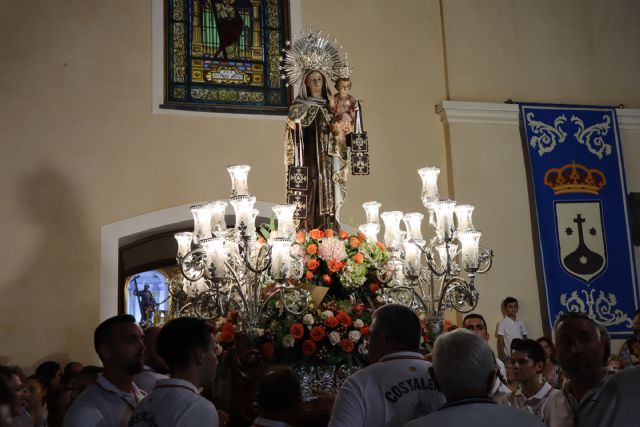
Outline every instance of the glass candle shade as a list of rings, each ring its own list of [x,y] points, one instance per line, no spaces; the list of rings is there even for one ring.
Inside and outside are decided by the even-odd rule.
[[[211,238],[212,236],[211,226],[212,212],[210,205],[207,204],[203,205],[195,205],[191,207],[191,211],[194,221],[193,242],[198,243],[204,239]]]
[[[173,235],[176,240],[178,246],[177,257],[182,258],[191,250],[191,244],[193,237],[193,232],[181,232]]]
[[[449,200],[444,200],[442,201],[437,201],[431,204],[435,215],[435,230],[438,237],[442,240],[452,238],[454,230],[454,223],[453,219],[454,209],[456,204],[455,201]]]
[[[447,263],[447,257],[446,246],[444,243],[436,246],[436,250],[439,256],[441,265],[446,267]],[[449,260],[453,261],[456,255],[458,249],[458,245],[454,244],[449,244]]]
[[[379,210],[381,203],[374,201],[366,202],[362,205],[365,211],[366,219],[367,223],[379,224]]]
[[[291,265],[291,249],[292,239],[284,238],[276,237],[278,238],[269,239],[269,243],[272,249],[271,252],[271,276],[276,280],[283,280],[288,277]]]
[[[440,169],[436,167],[426,167],[418,170],[420,176],[422,181],[422,188],[421,199],[424,206],[427,207],[431,203],[436,202],[439,198],[437,183],[437,181],[440,171]]]
[[[227,167],[229,173],[231,178],[231,197],[242,196],[249,196],[248,188],[248,184],[247,180],[248,174],[251,168],[249,165],[232,165]]]
[[[380,216],[384,223],[385,227],[384,242],[386,246],[390,249],[398,249],[402,243],[402,239],[400,227],[400,222],[403,217],[403,213],[400,211],[391,211],[387,212],[383,212]]]
[[[481,236],[481,232],[468,230],[457,234],[462,248],[462,256],[461,261],[462,267],[468,270],[477,269],[479,264],[479,240]]]
[[[271,208],[275,214],[277,218],[277,237],[288,238],[292,240],[296,238],[296,231],[294,221],[294,215],[296,206],[292,204],[286,205],[277,205]]]
[[[404,258],[403,263],[405,274],[410,277],[416,277],[420,275],[421,269],[421,250],[412,241],[406,240],[403,242],[404,248]]]
[[[457,205],[454,210],[456,216],[457,222],[457,229],[458,233],[466,231],[475,231],[472,220],[472,215],[475,207],[472,205]]]
[[[246,233],[251,239],[255,239],[255,222],[253,210],[253,207],[256,201],[256,196],[238,196],[231,199],[230,202],[234,210],[236,220],[235,227],[238,231],[241,223],[243,223],[247,228]]]
[[[367,223],[359,226],[359,231],[363,233],[369,242],[374,243],[378,241],[378,233],[380,229],[379,224],[375,223]]]
[[[219,237],[225,235],[227,232],[227,226],[225,216],[226,208],[228,203],[224,201],[215,201],[209,203],[210,208],[212,213],[212,232],[214,236]]]
[[[422,240],[423,238],[421,231],[421,224],[424,217],[422,213],[415,212],[413,213],[408,213],[403,216],[403,221],[405,225],[407,239]]]
[[[225,277],[226,273],[226,269],[225,262],[227,258],[227,249],[225,243],[225,239],[222,237],[218,237],[214,238],[201,240],[201,243],[206,252],[206,266],[208,270],[213,265],[213,270],[211,277],[218,279]]]

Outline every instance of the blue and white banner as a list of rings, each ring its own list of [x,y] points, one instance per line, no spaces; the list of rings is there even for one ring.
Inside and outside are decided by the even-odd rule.
[[[639,307],[639,295],[627,205],[627,193],[620,140],[615,109],[603,107],[560,106],[532,104],[520,104],[520,111],[530,186],[532,190],[535,215],[534,222],[537,228],[537,254],[546,296],[548,319],[551,327],[560,312],[582,311],[607,328],[614,338],[630,337],[633,314]]]

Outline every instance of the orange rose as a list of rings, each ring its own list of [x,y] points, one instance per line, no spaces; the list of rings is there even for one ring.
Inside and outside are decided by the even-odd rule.
[[[271,342],[267,342],[262,345],[261,349],[262,353],[266,359],[272,359],[274,355],[274,350],[273,346]]]
[[[229,343],[233,341],[234,337],[233,333],[226,331],[224,331],[220,333],[219,337],[219,341],[222,343]]]
[[[304,354],[308,356],[312,356],[316,353],[317,349],[316,343],[314,341],[310,340],[305,340],[302,345],[302,349],[303,353]]]
[[[314,240],[318,240],[324,237],[324,232],[318,229],[314,229],[310,231],[309,234]]]
[[[332,284],[332,280],[330,276],[327,274],[323,274],[322,278],[323,282],[327,285],[331,285]]]
[[[328,230],[325,230],[325,237],[334,237],[334,230],[330,229],[326,229]]]
[[[316,244],[311,244],[307,246],[307,253],[311,255],[315,255],[317,252],[318,247],[317,246]]]
[[[352,237],[349,239],[350,245],[353,248],[357,248],[360,244],[361,243],[359,239],[355,237]]]
[[[359,330],[362,336],[370,335],[369,334],[369,326],[365,325],[359,329]]]
[[[371,293],[377,293],[380,287],[381,286],[377,283],[371,283],[369,287]]]
[[[325,325],[331,328],[336,328],[339,322],[337,318],[333,316],[331,316],[326,319],[325,320]]]
[[[443,326],[443,328],[444,332],[448,332],[452,325],[452,322],[448,320],[445,320]]]
[[[352,318],[343,310],[338,310],[338,311],[335,317],[339,321],[342,326],[348,327],[352,325]]]
[[[349,353],[353,351],[355,346],[355,344],[349,339],[345,338],[340,341],[340,345],[342,350]]]
[[[222,331],[225,332],[233,333],[234,327],[233,329],[233,324],[230,322],[228,322],[224,324],[222,328]]]
[[[365,241],[367,240],[365,235],[361,232],[360,231],[357,235],[357,238],[361,241]]]
[[[313,271],[317,269],[320,265],[319,261],[317,259],[313,258],[306,263],[308,269]]]
[[[330,271],[334,273],[339,271],[343,269],[345,265],[345,263],[344,262],[335,260],[329,260],[327,264]]]
[[[304,335],[304,326],[300,323],[292,323],[290,327],[290,333],[293,338],[297,340],[301,339]]]
[[[376,242],[376,244],[380,249],[380,250],[384,251],[385,249],[385,245],[381,242]]]
[[[339,233],[339,237],[342,239],[347,239],[349,235],[348,234],[346,231],[342,230],[340,230]]]
[[[352,256],[352,258],[356,263],[360,264],[364,262],[364,256],[362,253],[358,252]]]
[[[314,326],[310,331],[310,337],[315,341],[319,341],[323,339],[326,335],[326,333],[325,329],[321,326]]]
[[[304,231],[298,231],[296,235],[296,239],[295,239],[297,243],[301,244],[304,242],[306,235]]]
[[[314,276],[313,272],[311,271],[307,271],[305,274],[305,279],[308,280],[312,280]]]

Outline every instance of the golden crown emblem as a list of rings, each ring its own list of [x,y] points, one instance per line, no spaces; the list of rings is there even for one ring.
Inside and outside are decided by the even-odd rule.
[[[554,190],[554,194],[579,193],[585,193],[598,195],[600,191],[606,184],[606,178],[603,172],[595,168],[590,168],[572,161],[572,163],[563,166],[559,168],[552,168],[547,171],[544,176],[544,184],[548,186]]]

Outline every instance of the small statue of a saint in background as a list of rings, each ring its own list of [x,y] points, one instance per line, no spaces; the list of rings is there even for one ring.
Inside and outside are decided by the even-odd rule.
[[[156,311],[158,305],[152,293],[149,289],[149,284],[145,282],[142,291],[139,290],[137,281],[137,277],[134,277],[135,288],[133,294],[137,297],[141,316],[140,325],[144,327],[153,324]]]

